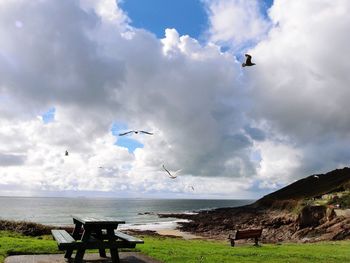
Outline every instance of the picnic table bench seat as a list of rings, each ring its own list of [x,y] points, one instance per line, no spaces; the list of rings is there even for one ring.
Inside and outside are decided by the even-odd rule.
[[[119,231],[114,231],[116,237],[118,237],[118,238],[127,242],[131,244],[143,244],[144,242],[144,241],[140,239],[124,233]]]
[[[55,240],[57,241],[59,250],[76,249],[84,247],[86,248],[90,247],[94,247],[99,244],[99,248],[100,247],[104,245],[99,241],[93,237],[90,237],[87,243],[85,244],[84,244],[78,240],[76,240],[65,230],[51,230],[51,232]]]
[[[235,240],[244,239],[254,238],[255,243],[256,247],[258,245],[258,241],[262,234],[262,230],[264,229],[248,229],[244,230],[236,230],[236,231],[235,235],[229,235],[228,240],[229,238],[231,242],[231,246],[235,246]]]
[[[65,250],[66,248],[70,248],[74,246],[76,242],[74,238],[65,230],[51,230],[51,232],[55,240],[57,241],[59,249],[61,250]]]

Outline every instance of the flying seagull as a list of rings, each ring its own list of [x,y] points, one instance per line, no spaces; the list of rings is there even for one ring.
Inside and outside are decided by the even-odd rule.
[[[68,156],[69,154],[67,150],[65,152],[65,156]]]
[[[247,54],[245,54],[246,59],[245,63],[242,63],[242,67],[248,66],[252,66],[257,64],[251,62],[251,57],[252,59],[251,55]]]
[[[152,135],[154,134],[146,131],[140,130],[131,130],[133,131],[123,132],[125,133],[120,133],[119,136],[123,136],[128,134],[133,133],[137,134],[140,133],[151,135]]]
[[[319,179],[319,176],[317,175],[312,176],[317,179]]]
[[[177,178],[176,174],[182,170],[182,169],[175,171],[172,175],[169,170],[166,169],[164,165],[162,165],[163,169],[167,172],[170,178],[173,179]]]

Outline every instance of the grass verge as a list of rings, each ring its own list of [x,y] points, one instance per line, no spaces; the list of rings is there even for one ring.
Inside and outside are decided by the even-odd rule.
[[[250,263],[256,262],[281,263],[339,263],[350,262],[350,241],[327,242],[308,244],[284,244],[280,245],[264,244],[259,247],[255,247],[250,244],[246,245],[239,245],[235,247],[230,247],[227,242],[196,240],[185,240],[177,238],[169,238],[145,236],[144,238],[145,244],[136,246],[140,251],[154,258],[167,263],[207,263],[211,262]],[[9,231],[0,231],[0,263],[3,263],[6,256],[17,254],[49,254],[60,253],[57,248],[56,242],[49,236],[30,237],[25,235]]]
[[[44,236],[40,236],[34,237],[26,236],[22,234],[10,231],[0,231],[0,263],[3,263],[5,258],[10,255],[33,254],[50,254],[59,253],[56,242],[52,238],[50,235]]]
[[[161,261],[169,263],[191,263],[208,262],[251,263],[255,262],[284,263],[339,263],[350,262],[350,241],[327,242],[307,244],[283,244],[281,245],[267,244],[257,247],[250,245],[239,245],[235,247],[230,247],[227,242],[208,241],[198,240],[187,240],[166,238],[144,237],[145,244],[138,247],[142,252]]]

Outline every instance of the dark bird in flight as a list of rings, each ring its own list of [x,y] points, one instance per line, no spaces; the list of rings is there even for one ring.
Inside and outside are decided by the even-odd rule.
[[[247,54],[245,54],[246,59],[245,63],[242,63],[242,67],[248,66],[252,66],[257,64],[251,62],[251,57],[252,59],[251,55]]]
[[[137,134],[140,133],[151,135],[152,135],[154,134],[146,131],[140,130],[131,130],[133,131],[123,132],[125,133],[120,133],[119,136],[123,136],[128,134],[133,133]]]
[[[65,156],[68,156],[69,154],[67,150],[65,152]]]
[[[193,186],[190,186],[190,188],[194,191],[195,190]]]
[[[164,165],[162,165],[163,169],[167,172],[170,178],[173,179],[177,178],[176,174],[182,170],[182,169],[175,171],[172,175],[169,170],[166,169]]]

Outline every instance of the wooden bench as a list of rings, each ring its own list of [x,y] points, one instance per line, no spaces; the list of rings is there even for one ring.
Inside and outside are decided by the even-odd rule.
[[[234,246],[235,244],[235,240],[244,239],[254,238],[255,242],[255,245],[258,246],[258,241],[262,234],[262,229],[249,229],[245,230],[236,230],[236,232],[234,236],[230,234],[228,238],[229,240],[230,238],[231,246]]]

